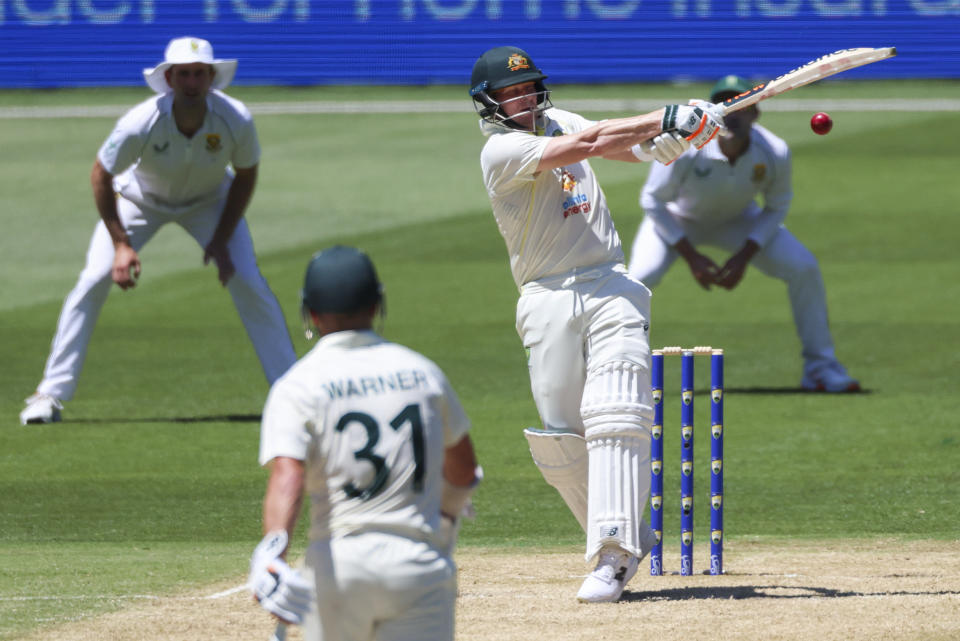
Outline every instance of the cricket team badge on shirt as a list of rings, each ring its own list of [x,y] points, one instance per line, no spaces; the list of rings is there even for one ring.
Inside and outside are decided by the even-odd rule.
[[[221,138],[219,134],[206,134],[206,150],[212,152],[216,152],[221,150],[222,148]]]

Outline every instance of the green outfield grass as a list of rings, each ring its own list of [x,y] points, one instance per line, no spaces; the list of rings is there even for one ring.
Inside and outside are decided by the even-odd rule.
[[[124,595],[166,593],[245,574],[250,551],[259,539],[259,514],[266,473],[257,467],[258,419],[267,388],[245,333],[212,267],[201,268],[201,252],[179,228],[167,228],[143,253],[144,277],[133,292],[113,291],[100,319],[76,398],[66,406],[63,424],[22,428],[16,415],[39,378],[62,300],[78,274],[96,215],[86,182],[94,152],[113,124],[109,118],[0,121],[2,217],[0,316],[0,639],[14,638],[26,630],[124,605]],[[801,363],[784,287],[752,270],[735,292],[702,292],[679,263],[654,293],[652,331],[653,344],[710,344],[726,348],[726,534],[730,539],[957,538],[960,439],[957,435],[959,350],[955,208],[960,198],[953,141],[960,138],[957,113],[851,112],[836,114],[834,131],[824,138],[811,133],[805,113],[767,112],[761,121],[793,146],[796,198],[786,225],[818,256],[825,277],[838,354],[868,391],[854,396],[800,394]],[[521,429],[537,423],[520,342],[513,329],[516,292],[480,180],[478,156],[482,141],[472,114],[260,116],[258,122],[264,152],[260,182],[249,215],[262,270],[282,303],[299,354],[309,349],[299,330],[297,294],[309,255],[333,241],[356,244],[372,254],[387,290],[386,336],[425,353],[445,368],[474,422],[473,436],[488,477],[476,495],[478,518],[463,527],[462,544],[523,547],[577,544],[583,535],[559,499],[530,461]],[[635,200],[646,168],[597,160],[597,168],[627,249],[641,216]],[[364,96],[371,100],[456,97],[447,89],[281,91],[238,87],[237,95],[253,100]],[[90,103],[119,104],[136,99],[130,89],[107,92],[0,93],[0,105]],[[679,462],[677,362],[670,362],[667,396],[667,484],[676,489]],[[698,433],[698,538],[706,538],[706,430]],[[956,97],[956,85],[909,83],[911,95]],[[854,89],[857,98],[899,96],[889,82]],[[707,424],[705,366],[698,380],[699,425]],[[558,88],[556,97],[591,97],[594,89]],[[686,93],[686,87],[640,87],[654,96]],[[677,531],[677,509],[668,501],[666,530]],[[831,97],[849,97],[830,84]]]

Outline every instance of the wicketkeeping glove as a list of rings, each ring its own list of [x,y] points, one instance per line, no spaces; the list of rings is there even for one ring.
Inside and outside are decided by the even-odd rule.
[[[277,530],[267,534],[254,550],[250,566],[249,588],[262,607],[287,623],[300,624],[312,607],[313,599],[312,585],[286,563],[280,556],[287,547],[288,537],[286,530]]]
[[[694,146],[699,149],[712,139],[722,127],[722,118],[718,119],[719,113],[711,103],[704,103],[709,105],[706,109],[697,105],[666,105],[661,125],[662,131],[676,131]]]

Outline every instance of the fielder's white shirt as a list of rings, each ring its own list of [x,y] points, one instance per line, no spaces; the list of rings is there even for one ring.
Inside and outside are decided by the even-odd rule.
[[[721,227],[728,223],[749,216],[757,219],[749,237],[763,247],[772,238],[787,214],[792,198],[790,150],[785,142],[760,125],[753,124],[749,147],[732,165],[720,149],[717,137],[699,150],[692,147],[668,166],[653,162],[639,201],[646,215],[652,216],[659,234],[672,246],[684,236],[682,228],[674,217],[694,221],[698,224]],[[755,198],[762,193],[764,205],[761,209]]]
[[[579,267],[623,261],[624,255],[605,197],[587,160],[549,171],[534,173],[550,137],[579,132],[596,124],[574,113],[552,108],[545,111],[546,125],[543,135],[517,131],[481,122],[481,129],[489,137],[481,153],[483,178],[500,232],[506,243],[514,279],[518,287],[530,281],[566,272]]]
[[[137,205],[166,213],[175,214],[196,206],[214,202],[226,192],[233,177],[228,165],[238,168],[249,168],[259,163],[260,147],[252,116],[242,102],[213,89],[207,95],[207,112],[202,127],[189,139],[178,130],[172,112],[173,92],[151,97],[133,108],[120,118],[113,131],[100,148],[97,157],[105,169],[115,176],[114,187],[119,194]]]
[[[443,461],[446,447],[456,444],[471,427],[458,398],[441,370],[432,361],[408,348],[387,341],[371,331],[344,331],[323,336],[309,353],[292,366],[272,387],[263,412],[259,461],[263,466],[278,455],[306,461],[306,489],[311,501],[311,540],[322,540],[367,530],[394,533],[414,539],[428,539],[439,527]]]

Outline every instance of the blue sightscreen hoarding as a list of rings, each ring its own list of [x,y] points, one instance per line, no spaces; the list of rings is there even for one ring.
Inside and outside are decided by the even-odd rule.
[[[897,46],[899,57],[846,73],[849,78],[947,78],[960,76],[960,0],[192,0],[0,0],[0,87],[35,87],[129,85],[141,83],[141,69],[159,62],[168,39],[191,34],[212,40],[218,57],[241,59],[236,84],[468,84],[473,61],[486,48],[508,43],[525,48],[555,83],[693,80],[710,80],[730,72],[754,78],[769,78],[833,50],[863,46]]]

